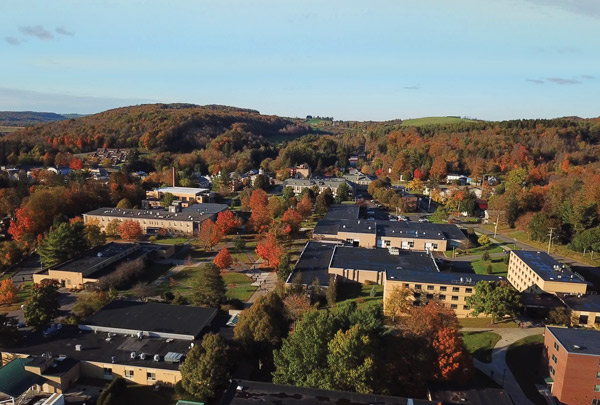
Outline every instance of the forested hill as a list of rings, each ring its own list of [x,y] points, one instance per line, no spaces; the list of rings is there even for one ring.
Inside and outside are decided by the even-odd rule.
[[[0,125],[6,126],[19,127],[64,120],[69,119],[66,116],[54,113],[48,112],[17,111],[0,111]]]
[[[309,132],[310,128],[290,119],[264,115],[254,110],[212,105],[200,106],[189,104],[151,104],[113,109],[92,115],[25,128],[4,138],[0,146],[0,158],[5,158],[11,153],[29,149],[36,145],[46,151],[66,150],[75,153],[93,150],[99,147],[138,147],[149,150],[179,152],[188,152],[192,150],[205,148],[214,138],[223,137],[222,142],[229,143],[232,150],[241,149],[249,144],[258,142],[257,146],[270,138],[284,139],[292,135],[302,135]]]

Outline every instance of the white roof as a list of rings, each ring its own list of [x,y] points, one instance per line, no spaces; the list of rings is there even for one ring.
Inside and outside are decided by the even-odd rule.
[[[201,193],[203,193],[209,191],[209,190],[205,188],[183,187],[163,187],[165,188],[160,188],[156,190],[163,193],[180,194],[191,194],[195,195]]]

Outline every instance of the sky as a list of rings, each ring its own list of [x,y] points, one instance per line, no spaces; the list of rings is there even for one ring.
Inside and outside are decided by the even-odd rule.
[[[0,110],[20,111],[24,110],[90,114],[113,108],[144,103],[175,102],[230,105],[288,117],[327,116],[347,120],[384,120],[453,115],[489,120],[570,116],[600,117],[600,0],[338,0],[195,0],[102,0],[4,0],[0,2]]]

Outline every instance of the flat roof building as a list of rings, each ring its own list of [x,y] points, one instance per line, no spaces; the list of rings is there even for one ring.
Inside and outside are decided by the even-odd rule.
[[[122,221],[127,220],[132,220],[138,222],[145,234],[158,232],[159,229],[164,229],[171,233],[188,234],[193,234],[197,232],[201,223],[208,219],[215,220],[218,213],[227,209],[227,205],[221,204],[205,203],[207,204],[195,204],[180,210],[174,206],[171,210],[159,209],[138,209],[100,208],[83,214],[84,223],[97,223],[103,231],[114,220]]]
[[[571,320],[571,324],[579,326],[600,328],[600,295],[579,295],[557,294],[558,298],[564,303],[569,313]]]
[[[186,207],[191,205],[211,202],[213,197],[210,190],[206,188],[186,187],[164,187],[149,191],[146,192],[146,196],[149,206],[155,207],[160,205],[160,201],[166,194],[170,194],[174,196],[176,200],[182,201],[182,206]]]
[[[545,252],[534,251],[512,250],[510,254],[507,277],[510,283],[519,291],[539,293],[543,292],[552,293],[581,294],[585,294],[587,290],[587,284],[583,278],[565,265],[560,263]]]
[[[544,342],[547,358],[547,370],[550,378],[546,380],[550,386],[552,395],[556,397],[563,404],[595,404],[600,403],[600,332],[595,330],[552,327],[546,327],[544,335]]]
[[[292,178],[284,180],[283,187],[291,187],[296,195],[300,194],[305,189],[309,188],[318,187],[320,193],[324,192],[328,188],[330,188],[334,197],[337,195],[338,187],[342,184],[347,184],[353,191],[353,185],[343,178],[330,177],[332,178],[320,179],[294,179]]]

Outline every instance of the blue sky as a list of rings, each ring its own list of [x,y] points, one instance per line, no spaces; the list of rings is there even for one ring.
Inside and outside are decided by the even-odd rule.
[[[151,102],[186,102],[200,104],[223,104],[256,109],[263,113],[287,116],[323,115],[338,119],[379,120],[439,115],[459,115],[483,119],[540,118],[575,115],[592,118],[600,115],[600,0],[422,0],[318,1],[222,0],[214,1],[90,0],[54,1],[7,0],[0,2],[3,23],[0,29],[0,110],[31,110],[61,112],[92,113],[115,107]]]

